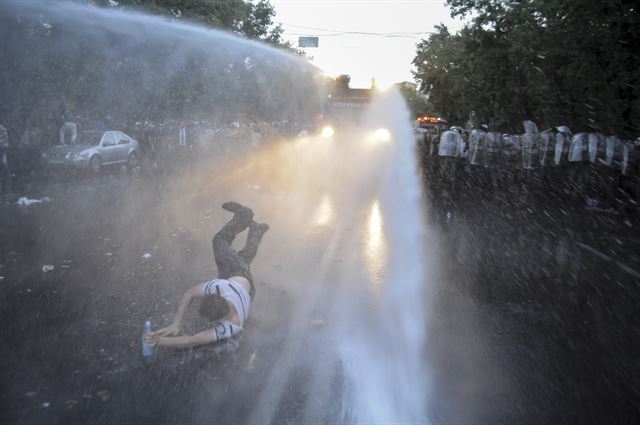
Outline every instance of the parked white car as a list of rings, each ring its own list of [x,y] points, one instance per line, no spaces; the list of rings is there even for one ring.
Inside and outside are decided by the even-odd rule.
[[[54,167],[58,166],[71,168],[90,169],[96,173],[105,165],[122,164],[134,169],[139,163],[139,142],[119,131],[84,131],[78,139],[78,144],[70,145],[54,145],[44,151],[43,158],[48,165]]]

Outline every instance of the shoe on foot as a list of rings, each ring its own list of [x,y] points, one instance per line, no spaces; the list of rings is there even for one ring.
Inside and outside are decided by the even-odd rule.
[[[258,233],[262,234],[266,233],[269,229],[270,228],[268,224],[266,223],[259,223],[253,222],[251,225],[251,229],[258,232]]]
[[[253,218],[253,213],[251,209],[247,207],[240,204],[241,203],[230,201],[232,202],[225,202],[222,206],[222,208],[237,215],[242,218],[248,220],[246,221],[251,221]]]

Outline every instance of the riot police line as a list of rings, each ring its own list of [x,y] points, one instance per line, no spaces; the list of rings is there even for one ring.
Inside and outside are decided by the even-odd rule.
[[[524,134],[501,134],[497,132],[473,129],[467,130],[453,127],[443,131],[429,131],[416,133],[416,141],[423,165],[424,177],[433,194],[448,208],[466,202],[483,202],[493,200],[518,206],[547,205],[565,206],[571,205],[615,213],[637,214],[640,201],[639,170],[640,138],[634,142],[594,132],[582,132],[573,134],[567,126],[541,131],[531,121],[524,121]]]

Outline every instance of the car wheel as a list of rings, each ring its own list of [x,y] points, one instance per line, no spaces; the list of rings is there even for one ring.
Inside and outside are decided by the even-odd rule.
[[[102,161],[100,157],[96,155],[90,158],[90,168],[92,172],[96,174],[100,173],[100,172],[102,168]]]
[[[128,169],[131,170],[135,169],[139,164],[136,152],[132,152],[128,157],[127,166]]]

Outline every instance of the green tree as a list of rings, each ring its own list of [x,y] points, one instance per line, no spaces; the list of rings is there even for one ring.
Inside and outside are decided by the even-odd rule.
[[[254,2],[247,0],[115,0],[86,0],[91,3],[107,7],[130,7],[169,16],[173,19],[186,19],[214,27],[233,31],[248,38],[261,40],[276,45],[289,46],[282,42],[281,35],[283,30],[280,25],[273,22],[275,11],[269,0],[261,0]]]
[[[241,31],[243,35],[250,38],[259,39],[277,45],[282,44],[281,35],[284,30],[280,24],[274,25],[273,20],[276,12],[268,0],[260,0],[256,3],[247,3],[247,15],[242,24]]]
[[[635,47],[640,41],[640,13],[634,2],[627,0],[612,0],[608,2],[544,0],[513,1],[493,0],[447,0],[453,16],[469,18],[468,24],[457,35],[441,29],[418,45],[415,61],[417,79],[436,107],[441,107],[458,120],[474,111],[479,119],[505,129],[514,128],[522,119],[531,118],[543,126],[567,124],[577,129],[614,132],[629,138],[637,133],[640,116],[640,58]]]
[[[405,99],[410,110],[413,118],[416,118],[421,115],[430,114],[434,114],[435,112],[431,106],[427,99],[423,94],[412,88],[406,86],[400,85],[399,90]]]
[[[58,12],[56,4],[45,4],[41,9],[22,11],[19,6],[0,9],[0,39],[4,40],[0,53],[0,92],[4,98],[0,105],[0,122],[16,135],[22,134],[25,128],[36,127],[43,129],[50,141],[54,141],[63,105],[77,113],[81,125],[92,125],[94,120],[108,116],[120,124],[141,121],[163,122],[178,119],[219,121],[251,116],[269,121],[282,120],[309,120],[320,111],[322,101],[317,70],[298,59],[283,52],[261,48],[250,43],[236,42],[204,32],[196,33],[158,21],[148,26],[129,24],[124,32],[121,22],[145,22],[144,18],[132,16],[130,21],[121,21],[117,13],[105,15],[94,8],[70,8]],[[91,25],[97,19],[103,19],[103,25],[96,27]]]

